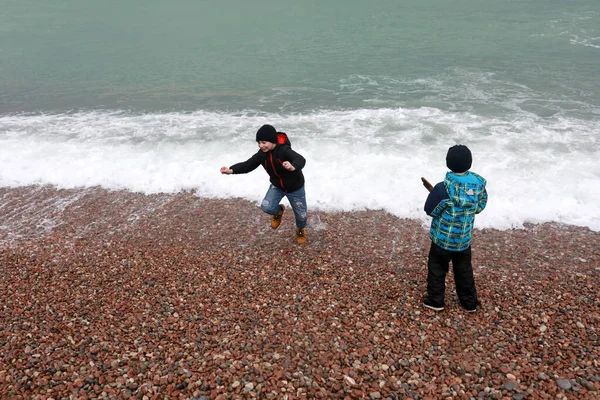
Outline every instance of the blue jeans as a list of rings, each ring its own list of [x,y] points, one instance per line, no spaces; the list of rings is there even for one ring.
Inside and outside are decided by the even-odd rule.
[[[294,192],[286,193],[281,189],[271,184],[261,204],[261,208],[266,214],[275,215],[281,210],[279,205],[281,200],[285,195],[289,201],[295,216],[296,227],[302,229],[306,227],[308,218],[305,191],[304,186]]]

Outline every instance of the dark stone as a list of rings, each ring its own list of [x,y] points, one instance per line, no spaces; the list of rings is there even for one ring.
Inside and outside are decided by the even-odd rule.
[[[571,383],[569,380],[563,379],[558,379],[556,382],[559,387],[564,390],[570,390],[572,387]]]

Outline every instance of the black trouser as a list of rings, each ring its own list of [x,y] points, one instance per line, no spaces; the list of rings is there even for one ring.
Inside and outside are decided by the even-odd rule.
[[[449,262],[452,261],[454,278],[457,294],[461,305],[467,309],[475,309],[477,305],[477,297],[471,261],[471,246],[463,251],[456,252],[443,249],[432,242],[429,254],[428,263],[427,294],[430,302],[437,306],[444,306],[445,283],[445,279],[449,269]]]

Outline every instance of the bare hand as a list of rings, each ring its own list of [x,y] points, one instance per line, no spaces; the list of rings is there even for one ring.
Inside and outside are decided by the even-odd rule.
[[[233,170],[228,167],[224,166],[222,168],[221,166],[220,172],[223,174],[229,175],[233,173]]]
[[[291,171],[295,171],[295,167],[288,161],[284,161],[282,164],[282,165],[286,170]]]

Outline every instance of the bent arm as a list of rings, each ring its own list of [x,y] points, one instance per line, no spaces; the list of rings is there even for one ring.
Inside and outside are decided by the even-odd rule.
[[[476,214],[477,214],[484,210],[487,204],[488,197],[487,190],[484,188],[483,192],[481,193],[479,201],[476,208]]]
[[[449,197],[444,186],[443,182],[439,182],[441,183],[436,184],[432,191],[429,194],[427,198],[425,203],[424,210],[428,215],[432,216],[436,216],[439,211],[436,207],[444,200],[449,199]],[[436,210],[436,215],[432,214]]]
[[[296,170],[300,170],[305,166],[306,162],[305,158],[301,155],[290,148],[288,148],[284,154],[287,162],[288,160],[295,169]]]

